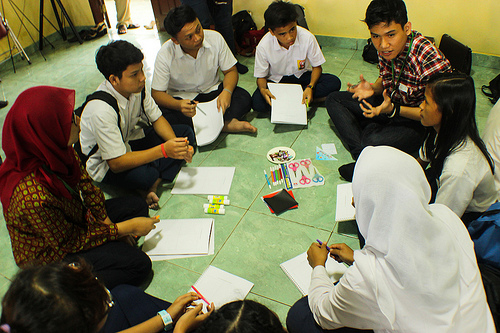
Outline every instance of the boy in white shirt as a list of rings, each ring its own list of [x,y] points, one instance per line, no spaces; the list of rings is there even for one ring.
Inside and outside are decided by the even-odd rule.
[[[327,95],[332,92],[340,90],[341,84],[339,78],[331,74],[322,73],[322,65],[325,61],[317,40],[311,32],[297,25],[297,13],[293,4],[279,0],[270,4],[264,15],[265,24],[269,31],[261,40],[257,46],[255,58],[254,75],[257,79],[257,88],[252,97],[253,109],[258,112],[271,112],[271,99],[275,99],[267,87],[267,81],[279,83],[291,83],[300,84],[304,90],[302,102],[308,104],[314,101],[319,102],[324,101]]]

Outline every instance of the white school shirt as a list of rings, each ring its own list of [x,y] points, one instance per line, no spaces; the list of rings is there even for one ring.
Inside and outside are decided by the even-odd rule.
[[[281,46],[276,37],[269,32],[265,34],[257,46],[255,56],[254,77],[259,78],[266,78],[275,82],[279,82],[283,76],[295,75],[299,79],[304,72],[311,70],[311,67],[317,67],[325,63],[325,59],[314,35],[309,31],[297,25],[297,36],[294,44],[287,49]]]
[[[174,43],[171,39],[164,43],[158,53],[155,63],[152,84],[152,89],[159,91],[165,91],[172,96],[190,99],[200,93],[207,93],[217,89],[220,82],[219,71],[219,67],[223,71],[228,70],[238,62],[230,50],[222,36],[216,31],[204,29],[204,40],[202,46],[198,51],[196,59],[183,51],[180,45]]]
[[[99,100],[93,100],[88,102],[82,114],[80,125],[81,130],[80,135],[80,141],[83,153],[87,155],[97,142],[99,149],[88,160],[86,164],[87,171],[93,180],[100,182],[109,170],[107,160],[121,156],[131,151],[128,141],[144,138],[143,128],[146,126],[148,121],[152,123],[156,121],[162,114],[147,89],[144,102],[145,113],[141,111],[141,93],[131,94],[129,98],[127,99],[115,90],[109,81],[105,80],[96,90],[101,90],[109,93],[116,98],[120,112],[121,120],[121,132],[117,125],[118,119],[116,112],[110,105],[103,101]]]
[[[492,158],[494,162],[495,168],[495,173],[494,175],[497,194],[498,194],[500,200],[500,99],[490,111],[483,133],[483,140],[486,146],[488,151]]]
[[[480,150],[469,137],[463,146],[456,149],[449,155],[445,159],[442,172],[438,180],[438,187],[435,202],[443,204],[447,206],[460,217],[466,212],[485,212],[491,205],[497,201],[498,195],[495,188],[494,177],[486,159]],[[420,148],[420,158],[426,162],[430,161],[425,155],[423,147]]]

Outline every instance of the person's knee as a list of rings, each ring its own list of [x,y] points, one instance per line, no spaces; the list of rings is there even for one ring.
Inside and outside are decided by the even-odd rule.
[[[308,300],[307,296],[300,299],[292,306],[288,312],[286,319],[286,326],[289,333],[299,332],[303,332],[302,328],[303,328],[306,323],[305,318],[306,313],[311,310],[309,310]]]
[[[130,256],[129,267],[130,267],[128,271],[131,275],[131,279],[130,284],[136,286],[140,285],[147,280],[152,270],[152,264],[151,260],[147,254],[136,248],[137,254]]]

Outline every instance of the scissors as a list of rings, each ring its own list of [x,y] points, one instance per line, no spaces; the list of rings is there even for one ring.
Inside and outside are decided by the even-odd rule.
[[[299,167],[299,163],[295,162],[294,162],[290,164],[289,163],[289,168],[293,170],[294,174],[296,174],[296,172]]]
[[[312,179],[312,181],[316,183],[320,183],[324,181],[324,177],[317,173],[316,172]]]
[[[309,170],[309,166],[311,165],[311,161],[307,159],[303,159],[305,160],[301,160],[300,163],[302,166],[306,167],[307,170]]]
[[[299,181],[299,182],[301,185],[305,185],[311,183],[311,179],[310,179],[303,174],[303,172],[301,172],[302,176],[302,177]]]

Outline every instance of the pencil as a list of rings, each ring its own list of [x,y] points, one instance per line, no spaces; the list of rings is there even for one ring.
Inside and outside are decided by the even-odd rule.
[[[207,303],[207,305],[211,305],[210,304],[207,300],[194,286],[195,285],[191,286],[194,291],[198,294],[203,301]]]

